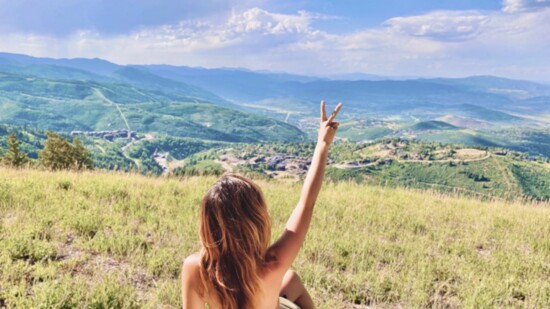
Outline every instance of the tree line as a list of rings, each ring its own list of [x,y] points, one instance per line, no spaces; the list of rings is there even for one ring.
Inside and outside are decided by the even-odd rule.
[[[36,165],[52,170],[71,169],[75,170],[92,169],[94,165],[91,153],[81,142],[77,137],[72,142],[51,131],[47,133],[47,139],[42,150],[39,153],[38,160],[33,160],[29,158],[27,154],[20,149],[21,141],[17,140],[17,136],[13,131],[10,135],[7,141],[7,150],[0,158],[0,164],[7,166],[16,168],[38,166]]]

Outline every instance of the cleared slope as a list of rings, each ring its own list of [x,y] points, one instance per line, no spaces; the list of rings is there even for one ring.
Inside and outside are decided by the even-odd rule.
[[[218,106],[192,96],[139,88],[128,84],[70,80],[53,80],[24,75],[0,73],[0,122],[59,131],[86,130],[108,130],[126,128],[123,114],[132,129],[142,133],[152,132],[177,136],[229,141],[298,140],[304,139],[305,135],[294,126],[265,117]]]

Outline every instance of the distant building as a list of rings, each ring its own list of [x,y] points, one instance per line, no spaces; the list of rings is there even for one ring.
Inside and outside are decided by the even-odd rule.
[[[116,138],[133,138],[137,137],[137,133],[135,131],[131,131],[124,129],[120,129],[122,130],[104,131],[72,131],[70,134],[73,136],[77,136],[81,135],[82,136],[101,137],[111,141]]]

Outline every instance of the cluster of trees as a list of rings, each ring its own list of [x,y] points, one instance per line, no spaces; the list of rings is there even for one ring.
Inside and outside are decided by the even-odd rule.
[[[469,171],[461,171],[460,173],[464,174],[469,178],[477,182],[489,182],[490,180],[490,178],[480,173]]]
[[[71,169],[77,170],[88,169],[92,169],[94,164],[91,153],[81,142],[78,138],[75,138],[72,143],[60,136],[54,132],[48,132],[46,141],[43,148],[39,153],[38,164],[50,170]],[[7,150],[1,158],[0,163],[3,165],[17,168],[24,167],[29,167],[35,164],[34,160],[29,159],[28,155],[21,150],[21,143],[17,138],[16,133],[11,133],[7,141]]]
[[[16,136],[13,132],[9,137],[7,141],[8,149],[6,153],[2,157],[0,162],[4,165],[15,167],[21,167],[29,163],[29,159],[26,153],[22,152],[20,149],[20,142]]]

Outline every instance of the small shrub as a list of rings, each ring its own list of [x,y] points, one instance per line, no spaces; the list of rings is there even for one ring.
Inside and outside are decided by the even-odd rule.
[[[69,190],[72,186],[71,182],[67,180],[63,180],[65,181],[59,181],[57,184],[57,188],[61,190],[65,190],[65,191]]]
[[[36,308],[56,308],[63,309],[76,308],[81,305],[81,297],[79,297],[81,287],[76,286],[75,287],[71,277],[60,282],[48,281],[38,284],[33,287],[34,301]]]
[[[54,259],[57,255],[56,247],[51,243],[45,241],[19,236],[15,238],[9,239],[5,242],[5,248],[12,260],[16,260],[20,259],[29,261],[29,262],[33,263],[37,261],[49,260]]]
[[[114,276],[110,276],[94,287],[91,294],[88,308],[96,309],[117,308],[137,308],[139,307],[136,293],[132,286],[125,284],[121,284]]]
[[[159,249],[151,252],[147,258],[147,267],[154,276],[161,277],[165,276],[171,278],[176,278],[179,276],[181,269],[181,263],[178,259],[174,259],[174,256],[178,256],[175,251],[164,248]]]

